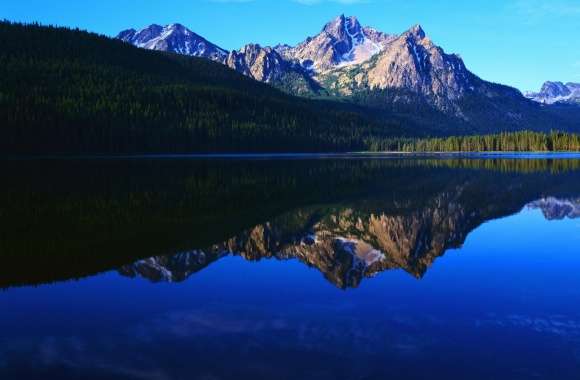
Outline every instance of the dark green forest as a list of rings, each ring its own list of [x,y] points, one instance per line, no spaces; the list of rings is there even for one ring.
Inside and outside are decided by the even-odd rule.
[[[285,215],[290,215],[288,230],[310,225],[315,210],[348,209],[369,214],[409,215],[424,211],[430,202],[452,202],[450,207],[476,211],[480,217],[469,219],[474,223],[518,212],[526,204],[543,196],[575,197],[580,190],[580,161],[575,159],[539,160],[504,159],[404,159],[248,160],[110,159],[42,159],[3,160],[0,164],[3,175],[10,179],[0,189],[0,288],[82,277],[121,266],[154,255],[170,255],[193,249],[203,249],[232,237],[247,229]]]
[[[410,151],[469,151],[578,150],[578,136],[567,134],[522,133],[482,136],[442,138],[446,135],[467,135],[475,132],[452,123],[445,117],[417,104],[391,109],[378,106],[385,97],[352,99],[308,99],[289,95],[268,85],[254,81],[220,64],[202,59],[136,48],[117,40],[76,29],[0,22],[0,151],[3,155],[185,153],[234,152],[311,152],[383,150]],[[576,120],[577,108],[558,109],[560,115]]]
[[[321,151],[365,149],[365,141],[372,136],[391,136],[405,134],[399,125],[364,116],[357,106],[331,101],[297,98],[243,76],[219,64],[205,60],[135,48],[119,41],[78,30],[3,22],[0,26],[0,117],[2,121],[0,149],[3,153],[114,153],[260,151]]]
[[[548,133],[522,131],[520,132],[504,133],[488,135],[458,136],[440,138],[418,139],[391,139],[383,141],[371,141],[368,148],[372,151],[428,152],[547,152],[580,151],[580,135],[555,131]]]

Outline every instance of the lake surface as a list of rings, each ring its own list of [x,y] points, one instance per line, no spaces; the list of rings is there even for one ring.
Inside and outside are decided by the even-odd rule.
[[[0,199],[0,379],[551,379],[580,379],[580,156],[413,157],[329,155],[323,156],[192,159],[186,156],[130,159],[24,160],[0,161],[3,176]]]

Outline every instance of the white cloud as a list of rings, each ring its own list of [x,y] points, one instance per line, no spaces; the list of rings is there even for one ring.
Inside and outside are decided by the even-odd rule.
[[[328,3],[351,4],[355,4],[368,3],[372,1],[370,0],[292,0],[295,2],[305,5],[314,5],[324,3]]]
[[[218,3],[247,3],[257,1],[255,0],[208,0],[209,2]]]
[[[304,5],[314,5],[326,3],[335,3],[347,5],[359,4],[372,2],[374,0],[288,0],[290,1]],[[205,1],[216,3],[246,3],[255,2],[258,0],[207,0]]]
[[[580,15],[580,3],[576,0],[552,0],[548,1],[544,0],[516,0],[513,4],[516,10],[522,15],[531,19],[538,19],[545,16],[572,17]]]

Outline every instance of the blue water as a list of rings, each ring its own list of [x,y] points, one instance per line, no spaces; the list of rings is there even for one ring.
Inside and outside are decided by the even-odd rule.
[[[580,220],[546,221],[540,211],[526,209],[516,215],[486,223],[472,233],[461,249],[450,250],[436,262],[421,281],[398,269],[364,281],[358,289],[340,290],[326,281],[318,271],[295,260],[249,262],[239,257],[226,257],[182,283],[151,283],[141,278],[130,279],[115,272],[41,287],[23,287],[0,293],[2,336],[0,342],[0,363],[26,367],[20,373],[32,374],[31,368],[45,368],[43,373],[64,376],[118,376],[132,378],[225,378],[234,374],[270,378],[381,378],[395,374],[401,378],[541,378],[576,379],[580,374],[580,251]]]
[[[13,218],[0,235],[4,268],[0,273],[0,379],[511,379],[580,379],[580,191],[578,170],[557,172],[550,165],[538,172],[496,171],[469,169],[368,165],[357,161],[352,173],[340,178],[349,162],[328,169],[329,163],[304,162],[297,167],[242,166],[226,163],[223,177],[191,187],[195,180],[219,171],[212,166],[190,167],[175,173],[144,171],[145,177],[114,174],[115,181],[79,181],[58,187],[29,186],[28,180],[4,197],[3,213]],[[350,246],[338,244],[345,236],[367,242],[374,247],[390,247],[389,235],[400,246],[383,252],[382,260],[394,262],[378,269],[371,260],[357,278]],[[189,249],[188,259],[205,257],[204,263],[166,263],[161,255],[147,262],[149,246],[172,258]],[[354,227],[383,214],[394,225],[387,228],[388,233],[372,235],[373,227]],[[265,250],[256,235],[260,230],[277,245]],[[325,174],[329,176],[315,189],[304,186]],[[342,185],[358,175],[354,193]],[[324,250],[324,233],[331,233],[332,244]],[[422,223],[420,238],[413,240],[416,223]],[[159,183],[169,183],[169,177],[181,180],[159,189]],[[107,172],[100,169],[86,175],[91,178]],[[447,243],[440,251],[436,248],[443,237]],[[70,233],[75,223],[87,226]],[[542,206],[530,203],[544,198]],[[412,184],[422,179],[420,190]],[[118,223],[109,232],[108,223]],[[295,253],[307,250],[305,258]]]

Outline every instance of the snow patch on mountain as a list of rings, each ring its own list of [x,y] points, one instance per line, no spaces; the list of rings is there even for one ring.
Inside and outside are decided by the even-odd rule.
[[[118,34],[117,38],[141,48],[153,50],[166,51],[186,55],[211,59],[216,61],[223,62],[228,55],[227,51],[208,41],[180,24],[175,23],[164,26],[153,24],[138,31],[131,29],[125,30]]]
[[[567,83],[546,81],[539,92],[526,92],[524,95],[528,98],[537,102],[545,104],[565,103],[580,104],[580,83]]]

